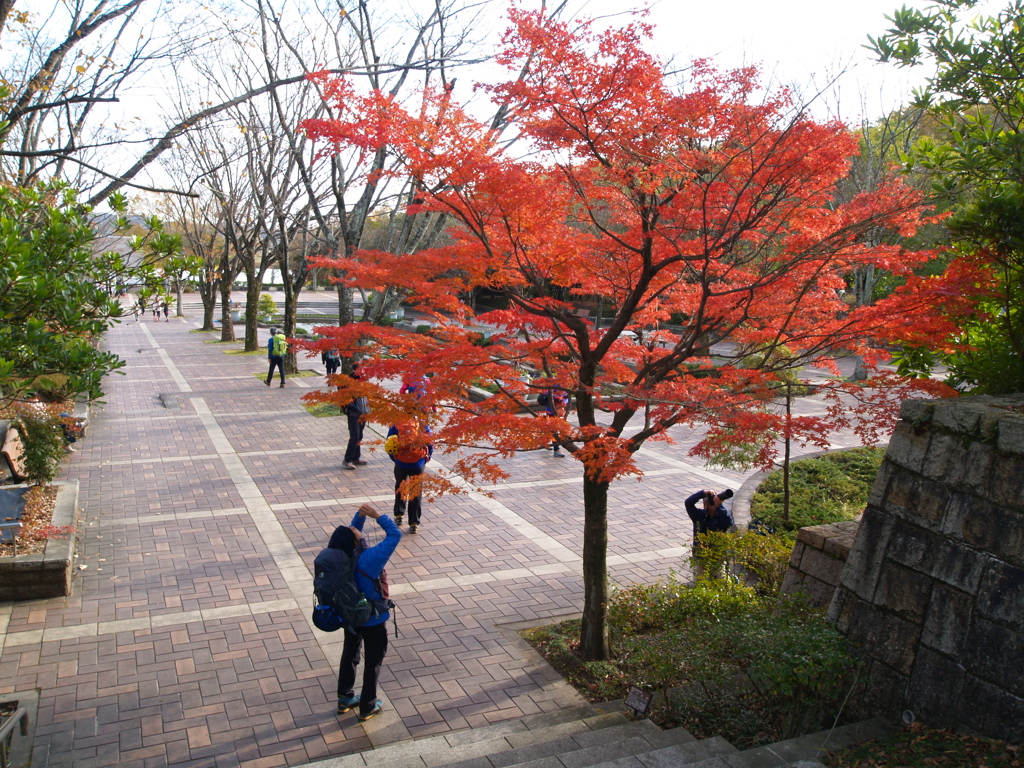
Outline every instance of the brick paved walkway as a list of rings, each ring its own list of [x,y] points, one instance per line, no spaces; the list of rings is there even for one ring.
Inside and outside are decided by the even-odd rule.
[[[127,361],[126,374],[108,377],[106,404],[93,409],[91,432],[63,474],[81,483],[79,559],[72,598],[0,605],[0,694],[40,689],[34,766],[292,766],[412,737],[479,726],[580,704],[578,696],[524,651],[506,625],[574,614],[583,605],[580,566],[582,514],[578,463],[535,451],[508,462],[513,477],[490,497],[475,493],[428,502],[419,535],[404,537],[388,569],[400,610],[381,680],[387,712],[363,725],[334,713],[339,636],[315,632],[308,622],[311,594],[310,562],[336,525],[347,521],[364,500],[390,508],[391,463],[379,449],[356,473],[340,468],[347,432],[342,418],[314,418],[299,405],[298,397],[323,378],[292,378],[285,389],[264,387],[265,357],[227,354],[242,344],[211,344],[216,335],[194,333],[196,319],[135,323],[130,320],[110,332],[105,344]],[[709,472],[685,457],[695,436],[679,431],[679,446],[656,445],[640,453],[644,482],[623,481],[612,488],[609,562],[614,583],[645,581],[685,568],[690,526],[681,508],[681,495],[702,486],[739,486],[739,474]]]

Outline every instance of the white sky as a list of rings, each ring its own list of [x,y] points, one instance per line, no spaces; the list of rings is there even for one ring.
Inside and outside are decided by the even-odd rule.
[[[863,46],[869,35],[878,36],[892,25],[884,18],[905,3],[910,7],[927,8],[928,0],[770,0],[662,0],[653,5],[648,21],[655,25],[653,49],[663,60],[673,55],[680,66],[696,58],[712,58],[721,69],[760,63],[766,78],[782,84],[798,86],[805,98],[821,90],[843,69],[847,70],[836,88],[829,88],[813,111],[823,118],[837,112],[849,123],[858,124],[862,116],[873,120],[909,101],[913,87],[922,85],[928,72],[925,66],[909,70],[877,63]],[[590,0],[580,6],[593,15],[620,14],[632,4],[610,0]]]

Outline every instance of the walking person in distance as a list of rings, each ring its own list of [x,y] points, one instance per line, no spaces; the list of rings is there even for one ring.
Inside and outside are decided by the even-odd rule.
[[[284,355],[287,353],[287,341],[284,332],[272,327],[270,338],[268,342],[268,351],[269,369],[265,383],[269,387],[272,382],[275,366],[279,369],[280,375],[280,387],[284,388],[285,384]]]

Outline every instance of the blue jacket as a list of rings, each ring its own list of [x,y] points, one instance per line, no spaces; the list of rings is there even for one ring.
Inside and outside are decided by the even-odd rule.
[[[400,461],[393,456],[388,455],[396,465],[405,469],[420,469],[424,467],[428,459],[432,458],[433,448],[433,444],[426,444],[427,456],[414,463]],[[399,434],[397,425],[392,425],[389,430],[386,437]],[[424,430],[426,434],[431,434],[430,426],[425,426]]]
[[[734,525],[733,517],[724,505],[720,507],[714,516],[710,516],[701,508],[697,508],[697,503],[704,498],[704,490],[696,492],[686,499],[684,503],[687,513],[694,525],[694,534],[702,534],[710,531],[719,532],[725,532]]]
[[[402,537],[402,532],[389,516],[381,515],[377,520],[378,525],[385,531],[386,536],[384,540],[372,547],[367,548],[359,555],[356,568],[355,579],[357,585],[369,600],[382,598],[374,581],[381,573]],[[384,612],[368,620],[364,626],[375,626],[385,623],[390,617],[390,611]],[[362,531],[366,518],[357,512],[350,525]]]

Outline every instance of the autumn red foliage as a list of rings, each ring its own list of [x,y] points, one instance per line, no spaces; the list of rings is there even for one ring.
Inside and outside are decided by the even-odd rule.
[[[884,359],[886,345],[906,341],[939,345],[947,337],[960,295],[939,279],[917,278],[912,270],[934,254],[907,251],[877,233],[912,234],[928,215],[918,193],[897,181],[840,206],[833,195],[858,145],[843,124],[811,120],[786,90],[764,92],[753,69],[720,72],[707,62],[696,62],[685,85],[675,86],[643,47],[648,31],[641,23],[601,32],[514,9],[499,61],[521,76],[490,90],[514,121],[503,134],[459,108],[450,89],[441,89],[414,115],[382,94],[358,95],[345,80],[319,77],[335,100],[337,118],[302,125],[329,152],[372,152],[385,145],[402,157],[402,173],[417,184],[417,202],[403,213],[413,219],[425,210],[449,215],[446,245],[410,254],[360,251],[342,266],[362,288],[398,287],[435,326],[428,335],[363,324],[318,329],[331,345],[362,358],[359,381],[337,376],[338,391],[308,396],[340,402],[366,395],[376,420],[389,424],[411,416],[430,423],[437,452],[454,457],[450,471],[477,484],[502,477],[496,458],[562,440],[584,472],[584,655],[599,659],[608,653],[605,623],[608,483],[640,472],[633,457],[646,440],[669,440],[673,425],[709,424],[711,432],[695,452],[710,457],[740,435],[762,465],[774,459],[775,439],[787,430],[795,438],[822,443],[837,426],[857,427],[869,439],[891,422],[893,409],[911,384],[889,375],[855,387],[835,382],[836,406],[826,417],[791,419],[769,407],[781,374],[807,364],[830,367],[836,354],[861,354],[870,366]],[[876,305],[852,308],[841,300],[844,276],[859,264],[874,264],[905,279],[903,287]],[[544,409],[527,406],[527,394],[553,388],[572,395],[574,419],[534,418]],[[434,374],[427,390],[410,396],[384,385],[428,371]],[[476,404],[466,394],[478,379],[497,384],[499,394]],[[505,307],[478,312],[473,299],[483,289]],[[434,476],[435,489],[458,488],[456,482]],[[478,343],[481,330],[494,334],[488,347]]]

